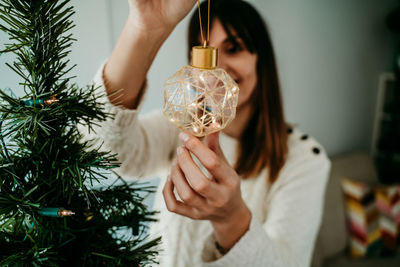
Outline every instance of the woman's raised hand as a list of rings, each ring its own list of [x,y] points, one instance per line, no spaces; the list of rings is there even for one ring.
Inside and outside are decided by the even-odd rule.
[[[113,104],[122,106],[129,109],[137,108],[139,104],[141,92],[146,87],[144,86],[147,73],[159,49],[179,21],[189,13],[189,12],[197,0],[129,0],[130,12],[123,30],[104,69],[103,76],[104,80],[107,81],[106,89],[109,99]]]
[[[192,8],[196,2],[196,0],[129,0],[130,12],[130,18],[133,22],[135,26],[143,30],[151,31],[158,30],[172,30],[189,12]]]
[[[219,142],[219,134],[215,133],[205,137],[204,144],[197,138],[186,133],[181,133],[180,138],[184,145],[178,148],[177,152],[178,156],[172,167],[171,173],[164,186],[163,193],[166,205],[169,211],[194,219],[207,220],[211,222],[214,229],[214,234],[218,242],[223,248],[228,249],[232,247],[248,229],[250,223],[251,215],[250,211],[242,199],[240,187],[240,179],[235,171],[226,160],[220,147]],[[196,156],[211,175],[211,179],[203,173],[193,160],[189,152],[191,152]],[[175,188],[181,200],[176,199],[174,193]]]

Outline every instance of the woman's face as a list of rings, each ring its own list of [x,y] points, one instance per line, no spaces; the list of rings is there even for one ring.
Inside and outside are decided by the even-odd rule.
[[[236,36],[234,31],[232,31],[233,39],[228,36],[221,23],[217,18],[216,18],[210,31],[210,40],[209,45],[218,48],[218,67],[219,67],[227,71],[229,75],[233,78],[240,88],[237,108],[242,107],[249,103],[250,97],[256,87],[257,79],[257,73],[256,69],[257,61],[257,53],[250,53],[247,49],[244,43],[240,38]]]

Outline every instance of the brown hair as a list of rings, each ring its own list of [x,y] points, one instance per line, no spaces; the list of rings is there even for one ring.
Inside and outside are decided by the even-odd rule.
[[[272,43],[264,21],[255,9],[249,3],[239,0],[211,0],[210,24],[218,18],[230,38],[234,40],[232,30],[242,40],[249,51],[258,55],[257,68],[257,85],[251,97],[252,104],[254,108],[250,119],[240,138],[238,150],[239,151],[235,166],[237,173],[243,177],[253,177],[259,174],[266,167],[268,168],[269,182],[275,182],[286,160],[288,149],[288,142],[287,126],[285,122],[278,75]],[[190,21],[188,35],[188,48],[199,44],[200,27],[197,10],[195,10]],[[202,16],[202,21],[207,21],[207,0],[201,4]]]

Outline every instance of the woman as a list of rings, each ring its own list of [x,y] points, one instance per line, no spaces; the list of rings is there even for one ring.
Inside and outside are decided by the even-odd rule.
[[[203,141],[186,133],[180,133],[159,111],[139,118],[137,110],[146,87],[146,74],[158,50],[175,26],[193,7],[195,0],[130,0],[130,14],[119,40],[110,58],[95,79],[109,95],[106,104],[109,111],[115,114],[115,119],[102,124],[97,133],[107,148],[117,153],[122,164],[119,171],[122,176],[146,176],[165,170],[169,171],[168,178],[163,178],[155,199],[155,209],[160,211],[159,222],[151,226],[151,234],[163,236],[163,245],[159,260],[163,266],[309,266],[310,261],[321,218],[323,199],[330,163],[320,145],[312,138],[285,124],[272,45],[264,24],[258,13],[248,3],[238,0],[211,0],[211,16],[210,45],[219,48],[219,67],[224,68],[239,85],[240,90],[236,117],[220,134],[216,133],[205,137]],[[200,43],[198,19],[195,12],[189,26],[189,47]],[[193,153],[213,177],[209,180],[194,162],[189,152]],[[202,3],[203,12],[207,10],[207,3]]]

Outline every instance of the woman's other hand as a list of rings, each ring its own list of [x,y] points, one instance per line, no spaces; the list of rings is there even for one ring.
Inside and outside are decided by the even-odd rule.
[[[176,25],[192,8],[197,0],[129,0],[130,12],[122,32],[104,69],[103,76],[107,94],[111,103],[122,106],[129,109],[133,109],[137,108],[145,87],[145,80],[149,69],[159,49]]]
[[[163,193],[166,205],[169,211],[194,219],[207,220],[211,222],[214,229],[214,234],[217,241],[224,249],[230,249],[248,229],[251,218],[251,213],[242,198],[240,187],[240,179],[235,171],[229,164],[224,156],[219,144],[219,134],[215,133],[205,137],[204,144],[197,138],[186,133],[181,133],[180,138],[184,146],[178,148],[177,152],[178,156],[172,167],[171,173],[164,186]],[[208,170],[212,177],[207,177],[200,169],[193,160],[189,152],[192,152],[200,161],[204,167]],[[181,200],[176,199],[174,193],[175,188]]]
[[[129,0],[130,12],[129,18],[134,24],[138,29],[148,31],[171,31],[189,12],[193,7],[197,0]]]

